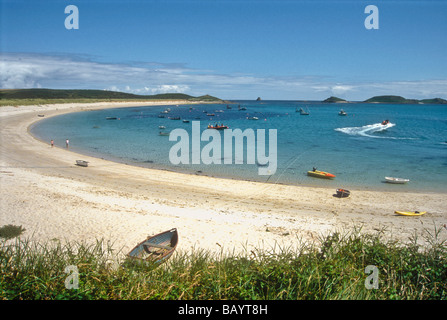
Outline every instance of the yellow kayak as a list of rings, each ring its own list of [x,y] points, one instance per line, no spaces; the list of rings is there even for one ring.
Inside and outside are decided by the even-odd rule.
[[[413,211],[415,212],[407,211],[395,211],[396,214],[407,216],[420,216],[426,213],[426,211],[418,212],[420,211]]]
[[[316,170],[312,171],[308,171],[307,174],[310,176],[321,178],[332,179],[330,178],[335,178],[335,175],[332,174],[327,172]]]

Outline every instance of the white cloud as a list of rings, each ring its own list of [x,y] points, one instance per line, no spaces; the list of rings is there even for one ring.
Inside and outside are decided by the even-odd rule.
[[[227,74],[217,73],[210,70],[197,70],[189,68],[180,63],[159,63],[155,62],[133,63],[102,63],[85,56],[23,53],[1,53],[0,58],[0,88],[58,88],[101,89],[134,93],[139,94],[152,94],[174,92],[195,95],[209,94],[226,99],[254,99],[260,96],[264,99],[306,99],[323,100],[331,95],[335,95],[350,100],[364,100],[376,95],[392,94],[416,99],[434,97],[447,98],[447,79],[410,81],[366,82],[361,83],[336,81],[335,77],[331,78],[318,76],[303,76],[287,77],[282,75],[266,76],[239,73],[235,74]]]
[[[131,93],[144,95],[146,94],[150,95],[154,94],[171,93],[185,93],[190,91],[190,87],[186,85],[166,85],[146,86],[138,88],[133,88],[127,85],[122,88],[115,86],[111,86],[105,89],[109,91],[118,91]]]
[[[68,87],[72,86],[89,88],[93,87],[97,88],[104,85],[115,86],[128,82],[135,81],[140,82],[146,79],[157,82],[163,77],[164,71],[141,67],[135,67],[131,65],[107,63],[101,63],[72,56],[33,54],[2,54],[0,57],[0,68],[1,72],[0,81],[0,88],[28,88],[41,86],[42,87]]]
[[[352,90],[354,87],[350,85],[336,85],[332,87],[331,90],[335,95],[343,95],[347,92]]]

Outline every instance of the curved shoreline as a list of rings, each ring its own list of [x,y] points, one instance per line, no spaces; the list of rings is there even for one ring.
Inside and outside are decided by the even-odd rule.
[[[294,182],[292,181],[274,181],[275,179],[266,178],[265,181],[261,179],[241,177],[239,176],[226,175],[219,172],[213,172],[205,173],[185,168],[179,168],[156,164],[152,165],[148,165],[143,162],[137,162],[129,158],[116,156],[109,154],[105,154],[77,147],[74,151],[81,156],[88,156],[113,162],[147,169],[168,171],[176,173],[205,176],[216,179],[224,179],[238,181],[256,182],[266,184],[276,184],[309,188],[316,188],[335,189],[340,186],[359,191],[395,192],[408,193],[442,193],[447,194],[447,189],[431,188],[423,188],[413,183],[409,185],[396,185],[385,183],[383,178],[380,184],[370,185],[349,182],[342,180],[335,181],[331,186],[318,184],[320,179],[313,179],[313,181]],[[42,117],[29,125],[28,129],[28,133],[33,136],[36,140],[46,143],[46,139],[32,133],[32,127],[43,119]],[[181,104],[200,104],[205,102],[200,102],[192,103],[187,101],[183,103],[179,101],[174,101],[168,105]],[[71,113],[95,110],[87,107],[83,110],[78,110]],[[150,103],[154,106],[160,106],[160,103]],[[130,105],[127,107],[137,107],[141,105]],[[62,113],[58,113],[49,117],[62,115]],[[140,106],[147,106],[147,102]],[[109,108],[101,108],[103,111]],[[115,108],[122,108],[119,105]],[[62,148],[64,147],[55,145],[57,147]],[[305,171],[301,174],[306,175]]]
[[[140,105],[133,103],[98,103],[94,105],[78,104],[70,106],[55,105],[42,107],[30,106],[16,108],[0,107],[1,134],[0,179],[2,202],[0,209],[0,225],[10,224],[21,225],[27,230],[25,234],[39,240],[64,239],[71,241],[94,241],[101,238],[111,242],[124,253],[148,235],[176,227],[180,233],[179,251],[201,248],[217,252],[224,250],[248,251],[253,247],[272,248],[278,246],[293,246],[296,239],[315,240],[322,234],[361,225],[363,231],[374,232],[381,229],[388,237],[406,240],[416,233],[422,239],[425,233],[434,226],[439,229],[446,223],[447,201],[443,193],[387,192],[360,190],[351,190],[351,197],[343,199],[333,197],[334,188],[285,185],[219,178],[138,167],[78,154],[61,148],[51,148],[48,143],[36,139],[27,131],[30,125],[39,120],[37,115],[44,112],[46,117],[69,112]],[[429,211],[424,217],[397,217],[392,212],[403,209]],[[80,158],[90,161],[91,165],[86,168],[75,166],[75,160]],[[152,105],[163,105],[159,102]]]

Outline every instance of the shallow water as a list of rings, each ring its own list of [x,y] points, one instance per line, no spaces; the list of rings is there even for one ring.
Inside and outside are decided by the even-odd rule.
[[[65,147],[65,139],[70,139],[71,150],[90,155],[139,166],[202,174],[211,176],[302,185],[405,191],[447,191],[447,107],[440,105],[406,105],[353,103],[345,104],[328,104],[317,102],[271,101],[235,101],[228,110],[225,104],[181,106],[140,107],[87,111],[62,115],[40,121],[31,128],[31,133],[45,141],[54,139],[56,146]],[[271,175],[259,175],[259,168],[267,168],[256,154],[254,164],[247,164],[247,141],[243,142],[244,160],[242,164],[235,164],[235,147],[233,142],[233,157],[228,158],[224,151],[211,155],[221,160],[221,164],[204,164],[202,160],[211,146],[208,141],[200,141],[199,156],[200,164],[192,164],[193,141],[189,143],[189,164],[172,164],[168,153],[179,142],[170,140],[169,136],[159,136],[160,131],[168,133],[175,129],[183,129],[192,140],[193,121],[200,121],[200,132],[202,136],[208,124],[223,123],[232,129],[251,130],[255,133],[255,142],[259,142],[258,129],[265,129],[267,155],[275,149],[269,147],[269,129],[275,129],[277,136],[277,171]],[[337,175],[334,180],[325,180],[307,176],[306,172],[314,167]],[[383,182],[385,176],[408,178],[410,182],[404,185],[391,185]],[[305,117],[295,110],[302,107],[311,113]],[[222,147],[224,142],[224,131],[212,131],[220,133]],[[340,109],[347,111],[347,116],[338,116]],[[380,124],[385,118],[391,121],[386,125]],[[167,117],[180,117],[182,120],[172,120]],[[116,120],[107,120],[106,117],[116,117]],[[170,113],[161,113],[169,107]],[[239,105],[248,110],[238,110]],[[184,123],[182,119],[188,119],[190,123]],[[224,160],[233,164],[223,164]],[[248,120],[254,117],[258,120]]]

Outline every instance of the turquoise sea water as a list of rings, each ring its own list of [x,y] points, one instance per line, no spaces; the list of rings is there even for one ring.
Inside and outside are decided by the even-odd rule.
[[[46,142],[54,139],[56,146],[65,147],[65,139],[70,139],[70,150],[133,165],[220,177],[288,184],[370,189],[409,191],[447,191],[447,107],[440,105],[407,105],[351,103],[347,104],[328,104],[317,102],[271,101],[235,101],[228,110],[225,104],[177,106],[141,107],[87,111],[62,115],[40,121],[31,128],[32,134]],[[228,164],[185,164],[175,165],[170,162],[169,151],[178,141],[170,141],[168,136],[159,136],[160,131],[169,132],[177,128],[185,129],[191,138],[192,121],[200,121],[201,131],[205,130],[208,124],[223,123],[233,129],[266,129],[266,141],[268,142],[268,129],[277,129],[277,168],[275,174],[266,177],[258,174],[258,163]],[[314,167],[337,175],[334,180],[324,180],[307,176],[306,172]],[[407,178],[411,181],[405,185],[391,185],[383,182],[385,176]],[[295,110],[302,107],[310,112],[306,117]],[[338,116],[340,109],[347,111],[347,116]],[[385,126],[380,124],[386,118],[391,122]],[[201,141],[201,151],[209,142]],[[167,117],[180,117],[182,120],[172,120]],[[116,120],[107,120],[106,117],[116,117]],[[170,113],[161,113],[169,107]],[[248,110],[238,110],[239,105]],[[190,123],[184,123],[182,119],[188,119]],[[256,116],[258,120],[249,119]]]

